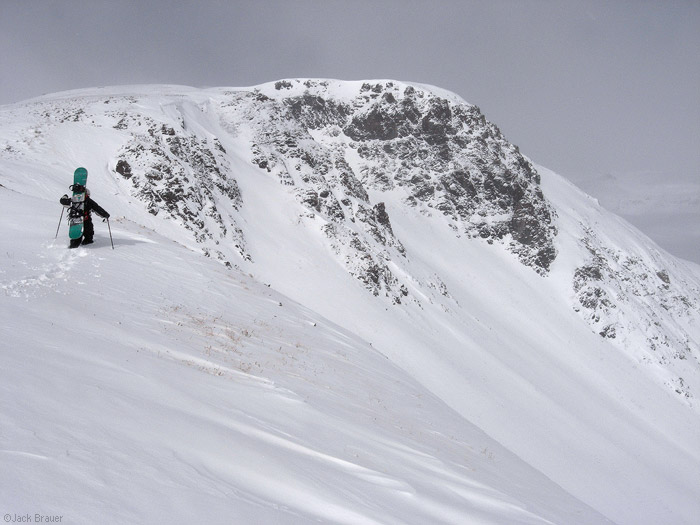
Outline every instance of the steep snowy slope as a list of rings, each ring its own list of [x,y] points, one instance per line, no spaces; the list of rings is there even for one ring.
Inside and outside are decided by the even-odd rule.
[[[0,509],[11,516],[62,516],[61,523],[308,523],[320,521],[332,523],[600,523],[606,520],[459,416],[363,340],[247,276],[224,267],[124,218],[113,223],[115,251],[103,234],[90,249],[66,250],[64,242],[50,241],[56,204],[0,188],[0,203],[7,234],[2,272],[2,412]]]
[[[397,409],[412,421],[430,421],[427,412],[444,413],[434,429],[448,421],[481,431],[534,469],[541,472],[575,498],[618,523],[691,523],[700,512],[700,393],[700,273],[697,266],[675,259],[557,175],[534,165],[471,105],[439,89],[390,81],[354,82],[289,80],[252,88],[202,90],[164,86],[102,89],[61,94],[3,108],[0,114],[0,182],[8,195],[32,197],[37,206],[54,206],[76,166],[87,166],[94,197],[129,229],[141,227],[159,232],[157,243],[127,245],[102,256],[112,270],[100,271],[101,279],[113,279],[121,266],[142,266],[152,295],[165,294],[175,326],[140,321],[147,334],[143,347],[172,348],[191,357],[194,350],[186,339],[199,323],[212,339],[199,335],[195,348],[226,348],[226,324],[216,320],[228,310],[238,317],[240,299],[221,297],[223,282],[244,270],[258,282],[250,287],[305,305],[293,318],[323,317],[354,336],[362,348],[348,358],[353,367],[379,372],[379,385],[390,371],[435,401],[424,415],[399,403]],[[574,509],[531,493],[533,483],[526,481],[524,504],[538,516],[569,524],[575,519],[540,509]],[[208,276],[199,293],[170,265],[184,259]],[[220,260],[221,264],[160,252],[166,238]],[[367,394],[357,385],[342,392],[322,413],[346,413],[342,405]],[[278,382],[251,354],[232,368]],[[469,492],[439,519],[458,522],[474,506]],[[13,290],[33,276],[3,277],[8,311],[14,312]],[[344,380],[345,374],[324,368],[316,396]],[[399,504],[387,504],[382,515],[361,514],[382,521],[410,521],[413,511],[387,518]],[[289,354],[286,374],[294,378],[305,373]],[[483,519],[508,522],[498,508]],[[30,227],[8,218],[22,238]],[[500,482],[512,475],[506,466],[496,468]],[[506,485],[486,485],[518,499]],[[323,336],[306,346],[325,347],[330,342]],[[34,250],[19,265],[33,268]],[[128,261],[112,258],[129,247]],[[426,483],[446,491],[441,478]],[[438,508],[422,499],[414,508]],[[599,522],[602,518],[582,515],[581,522]],[[329,443],[340,444],[348,439],[334,434]],[[295,332],[277,337],[290,345]],[[171,292],[172,282],[183,283],[183,291]],[[140,255],[148,246],[156,251],[153,256]],[[283,386],[298,396],[299,385]],[[57,243],[44,250],[63,253]],[[190,310],[205,307],[203,318]],[[395,423],[390,433],[407,427]]]

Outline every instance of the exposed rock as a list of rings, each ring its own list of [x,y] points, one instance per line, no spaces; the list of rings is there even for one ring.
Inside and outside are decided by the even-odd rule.
[[[619,339],[621,344],[632,347],[640,360],[662,363],[675,359],[700,358],[700,349],[690,347],[688,334],[680,328],[673,332],[665,331],[662,327],[663,316],[668,316],[678,319],[691,318],[700,312],[700,305],[685,293],[689,286],[672,284],[667,271],[655,268],[651,263],[607,246],[592,229],[586,228],[586,236],[582,241],[590,253],[589,261],[574,271],[572,287],[580,306],[579,311],[593,328],[603,337]],[[634,344],[639,337],[646,339],[646,344]],[[696,296],[700,291],[694,290]]]
[[[347,199],[370,204],[368,190],[390,191],[401,187],[407,205],[432,208],[449,217],[462,228],[457,233],[503,244],[538,273],[546,274],[556,255],[553,240],[555,234],[554,213],[539,188],[539,177],[533,167],[474,106],[445,99],[407,85],[403,91],[393,83],[364,83],[355,99],[333,99],[323,82],[306,81],[307,92],[296,95],[291,81],[281,81],[274,88],[291,92],[279,99],[254,99],[242,95],[221,105],[232,107],[240,103],[236,115],[249,121],[255,133],[251,147],[254,152],[253,162],[266,171],[273,173],[285,184],[303,186],[297,193],[301,202],[334,221],[354,221],[356,211],[365,224],[368,215],[358,208],[350,215],[343,214],[339,203]],[[399,246],[390,228],[384,235],[369,227],[373,240]],[[330,199],[320,198],[320,204],[308,198],[307,189],[323,196],[330,192]],[[348,163],[350,150],[359,153],[361,162]],[[491,217],[488,221],[474,220],[479,217]]]
[[[131,130],[131,138],[121,151],[115,169],[123,178],[131,183],[134,193],[145,201],[148,211],[155,216],[165,212],[192,232],[196,240],[203,243],[211,240],[215,245],[225,240],[233,245],[244,260],[249,260],[242,231],[236,224],[236,219],[227,213],[225,218],[217,203],[224,198],[228,207],[239,209],[242,201],[237,182],[231,175],[229,163],[224,149],[217,138],[211,141],[164,124],[159,124],[152,119],[135,113],[130,114],[122,113],[119,117],[120,128]],[[221,251],[206,250],[227,262]]]
[[[129,163],[124,160],[119,160],[116,165],[116,171],[125,178],[128,179],[132,177],[131,167],[130,167]]]

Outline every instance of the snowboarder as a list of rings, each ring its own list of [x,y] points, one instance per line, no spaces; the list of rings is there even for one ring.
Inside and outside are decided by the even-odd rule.
[[[90,191],[88,188],[86,191],[82,236],[78,238],[70,240],[69,248],[74,248],[79,246],[93,243],[94,228],[91,216],[91,212],[93,211],[103,218],[108,219],[111,215],[106,211],[93,200],[90,198]],[[64,194],[60,199],[60,203],[65,206],[70,207],[72,202],[70,197]]]

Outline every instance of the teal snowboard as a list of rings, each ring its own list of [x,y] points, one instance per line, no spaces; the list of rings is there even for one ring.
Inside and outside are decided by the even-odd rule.
[[[87,171],[84,167],[80,167],[75,170],[73,185],[69,186],[73,193],[71,199],[71,206],[69,212],[69,235],[70,239],[80,239],[83,234],[83,225],[85,210]]]

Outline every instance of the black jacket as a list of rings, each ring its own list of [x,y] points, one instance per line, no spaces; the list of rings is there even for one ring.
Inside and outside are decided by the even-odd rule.
[[[109,218],[110,214],[101,207],[93,200],[89,196],[86,197],[85,206],[86,219],[90,219],[90,213],[93,211],[103,218]]]
[[[85,220],[91,220],[91,212],[93,211],[103,218],[109,218],[110,214],[100,206],[93,200],[88,196],[86,196],[84,211],[85,209]],[[68,195],[64,195],[59,202],[65,206],[71,206],[71,200]]]

